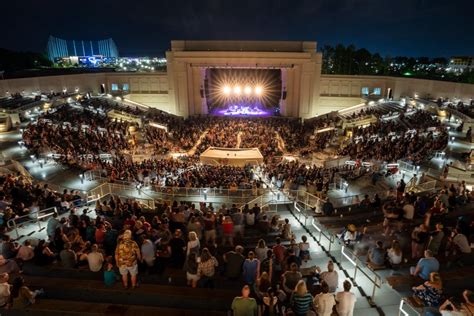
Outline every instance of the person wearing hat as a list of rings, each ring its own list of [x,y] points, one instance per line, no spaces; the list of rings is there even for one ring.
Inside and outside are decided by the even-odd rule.
[[[122,275],[122,279],[124,288],[128,288],[128,273],[131,277],[131,283],[133,289],[137,286],[137,282],[138,266],[137,264],[138,260],[141,260],[141,256],[140,249],[135,241],[132,240],[132,234],[130,230],[126,230],[119,241],[115,253],[115,259],[121,275]]]

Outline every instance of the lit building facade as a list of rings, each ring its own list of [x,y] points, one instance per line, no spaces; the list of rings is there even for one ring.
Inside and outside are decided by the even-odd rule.
[[[88,40],[87,41],[81,40],[66,40],[50,36],[47,45],[47,50],[48,58],[53,62],[61,58],[76,56],[87,57],[100,56],[108,58],[118,58],[119,56],[118,50],[116,45],[112,38],[96,41]]]

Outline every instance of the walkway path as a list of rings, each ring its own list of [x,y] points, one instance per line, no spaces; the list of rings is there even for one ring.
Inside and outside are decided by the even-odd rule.
[[[193,156],[195,153],[198,147],[206,135],[207,135],[208,131],[209,130],[205,130],[201,135],[196,143],[187,153],[188,156]]]
[[[243,132],[241,131],[239,131],[237,135],[237,143],[235,148],[240,148],[241,143],[242,139],[242,136]]]

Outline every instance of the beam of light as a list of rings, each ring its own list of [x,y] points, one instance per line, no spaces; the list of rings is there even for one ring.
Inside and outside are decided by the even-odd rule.
[[[247,85],[244,89],[244,93],[247,95],[250,95],[252,91],[251,87]]]
[[[262,87],[260,86],[256,86],[255,89],[255,94],[259,96],[262,95],[263,91]]]
[[[241,88],[238,84],[237,86],[235,86],[233,90],[234,92],[234,94],[239,95],[241,94]]]

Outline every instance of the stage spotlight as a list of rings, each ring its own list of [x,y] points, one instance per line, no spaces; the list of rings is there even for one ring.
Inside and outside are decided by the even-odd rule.
[[[260,86],[256,86],[255,89],[255,94],[257,95],[261,95],[263,90],[262,91],[262,87]]]
[[[250,95],[252,91],[251,87],[250,86],[246,86],[244,89],[244,93],[247,95]]]
[[[223,92],[225,95],[229,95],[231,91],[231,88],[230,87],[226,85],[226,86],[223,87]]]
[[[235,94],[239,95],[241,92],[241,87],[239,86],[235,86],[233,91],[234,91]]]

